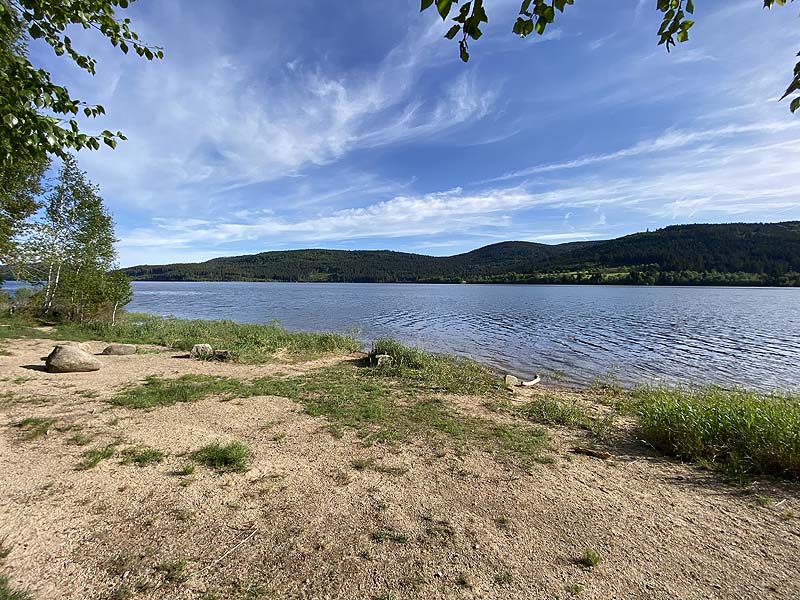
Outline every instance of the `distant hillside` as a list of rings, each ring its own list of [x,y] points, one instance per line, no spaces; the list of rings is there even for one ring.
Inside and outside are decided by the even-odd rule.
[[[134,280],[179,281],[315,281],[338,282],[433,282],[687,284],[800,285],[800,221],[768,224],[678,225],[610,240],[552,245],[524,242],[502,242],[454,256],[438,257],[390,251],[348,251],[316,249],[266,252],[252,255],[218,258],[200,263],[134,266],[124,270]]]

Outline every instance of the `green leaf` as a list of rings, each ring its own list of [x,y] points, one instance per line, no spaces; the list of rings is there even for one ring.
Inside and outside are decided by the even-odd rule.
[[[444,36],[448,39],[452,39],[457,35],[461,28],[460,25],[453,25]]]
[[[433,4],[433,0],[422,0],[421,2],[421,6],[420,13],[428,8]]]
[[[693,14],[694,10],[694,4],[693,0],[687,0],[686,7],[686,11],[691,14]]]
[[[799,107],[800,109],[800,96],[793,99],[790,105],[790,110],[792,113],[796,112]]]
[[[438,11],[442,19],[446,19],[450,11],[453,1],[454,0],[437,0],[436,2]]]

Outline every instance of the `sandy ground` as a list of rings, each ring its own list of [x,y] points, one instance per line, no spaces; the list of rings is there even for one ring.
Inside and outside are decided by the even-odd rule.
[[[11,550],[1,568],[38,599],[171,598],[364,598],[527,598],[800,598],[800,515],[800,498],[796,485],[771,481],[757,482],[755,491],[723,485],[718,476],[656,455],[635,439],[632,429],[613,446],[614,458],[607,461],[566,452],[580,433],[552,429],[552,465],[538,464],[526,471],[483,452],[463,453],[422,440],[396,447],[366,447],[351,433],[338,440],[329,433],[324,419],[306,415],[300,405],[282,398],[260,397],[224,402],[214,399],[145,411],[113,407],[105,402],[116,391],[149,375],[214,374],[244,378],[276,373],[302,372],[339,359],[292,365],[240,366],[191,361],[166,350],[121,357],[100,357],[105,367],[97,373],[52,375],[36,369],[54,344],[49,340],[18,340],[3,344],[11,356],[0,356],[0,537]],[[174,473],[186,460],[178,456],[209,442],[236,440],[253,449],[252,467],[245,474],[218,474],[200,465],[188,479]],[[164,462],[146,467],[124,465],[114,457],[87,471],[74,470],[82,452],[120,436],[127,445],[147,445],[169,453]],[[46,436],[25,441],[15,424],[27,417],[53,417],[59,420]],[[97,439],[84,447],[67,443],[76,430],[58,431],[73,423]],[[592,570],[576,563],[587,545],[599,551],[604,559]],[[377,465],[401,468],[396,471],[356,470],[350,465],[354,458],[375,458]],[[457,403],[472,412],[484,412],[479,401],[460,398]],[[170,563],[186,561],[180,574],[170,577]],[[377,540],[389,531],[395,539]]]

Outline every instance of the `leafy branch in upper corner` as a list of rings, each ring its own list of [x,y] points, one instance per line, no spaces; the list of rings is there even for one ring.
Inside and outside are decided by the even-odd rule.
[[[126,9],[134,0],[0,0],[0,157],[0,166],[18,160],[41,160],[49,154],[65,157],[70,149],[99,149],[101,142],[113,148],[119,140],[125,140],[123,133],[106,130],[96,135],[83,133],[76,118],[81,112],[87,119],[106,114],[103,106],[83,102],[72,97],[66,88],[53,82],[50,73],[33,65],[29,59],[27,40],[41,40],[50,46],[57,56],[66,56],[80,68],[94,76],[97,62],[91,57],[76,50],[66,30],[71,27],[96,30],[124,53],[132,49],[140,56],[149,60],[164,58],[162,48],[145,44],[130,26],[130,18],[117,18],[116,9]]]
[[[693,15],[695,8],[695,0],[656,0],[657,10],[664,14],[657,34],[659,38],[658,45],[664,45],[668,52],[675,44],[689,41],[689,31],[695,23],[688,15]],[[518,15],[513,27],[513,33],[523,38],[534,32],[539,35],[544,34],[548,24],[553,23],[557,12],[563,13],[567,5],[573,5],[575,0],[522,0]],[[479,24],[489,21],[482,0],[470,0],[460,5],[458,14],[452,19],[455,23],[445,34],[446,39],[454,39],[460,32],[462,37],[458,40],[460,57],[465,62],[469,61],[468,39],[477,40],[483,35]],[[794,78],[780,99],[799,93],[790,103],[790,110],[794,113],[800,106],[800,61],[794,67]],[[454,5],[458,5],[460,0],[435,0],[436,8],[443,21],[447,19]],[[784,6],[788,0],[763,0],[763,7],[770,9],[775,5]],[[421,12],[434,5],[434,0],[421,0]]]

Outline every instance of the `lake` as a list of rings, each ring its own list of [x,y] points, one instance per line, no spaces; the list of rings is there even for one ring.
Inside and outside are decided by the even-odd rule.
[[[679,287],[367,284],[133,282],[134,300],[126,309],[162,315],[261,323],[275,319],[288,329],[354,333],[367,347],[373,339],[389,335],[407,344],[476,358],[498,369],[527,377],[538,373],[564,383],[586,385],[610,373],[626,384],[687,382],[745,386],[756,389],[800,390],[800,289]]]
[[[288,329],[353,333],[368,347],[372,340],[385,336],[428,349],[472,357],[503,371],[529,378],[538,372],[548,380],[584,386],[610,374],[625,384],[693,382],[762,389],[800,390],[800,289],[792,288],[470,285],[289,283],[133,282],[134,298],[127,310],[169,316],[261,323],[277,320]],[[20,284],[9,281],[4,285],[12,290]]]

